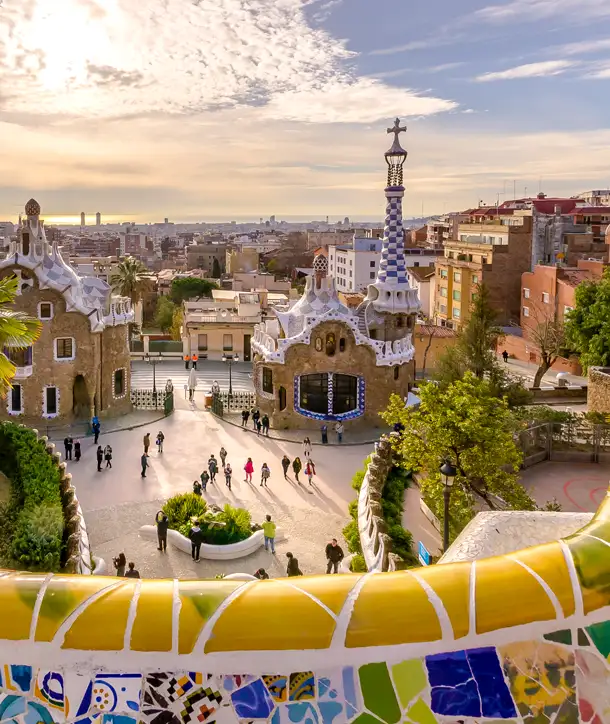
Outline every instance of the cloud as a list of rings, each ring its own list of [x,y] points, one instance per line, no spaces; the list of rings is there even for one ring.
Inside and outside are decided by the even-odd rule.
[[[610,16],[610,4],[605,0],[513,0],[503,4],[487,6],[473,13],[472,18],[473,22],[485,21],[495,23],[510,21],[530,22],[557,16],[574,16],[579,20]]]
[[[561,74],[571,67],[577,64],[576,62],[565,61],[561,60],[554,60],[528,64],[515,67],[502,71],[485,73],[474,78],[478,82],[487,82],[491,81],[552,76]]]
[[[304,11],[307,6],[318,12],[329,12],[339,0],[324,0],[323,4],[292,0],[147,0],[143,2],[104,0],[4,0],[0,17],[0,87],[15,89],[10,108],[15,113],[55,113],[85,117],[119,117],[149,113],[194,114],[226,108],[266,108],[266,117],[293,119],[295,114],[287,99],[295,102],[310,122],[369,122],[387,115],[394,116],[401,106],[414,115],[434,113],[454,107],[452,102],[423,96],[359,77],[350,62],[356,56],[345,47],[345,42],[309,25]],[[348,107],[344,114],[337,113],[335,93]],[[367,106],[356,106],[364,98]],[[320,102],[328,103],[328,113]]]
[[[605,80],[610,78],[610,66],[606,66],[601,68],[597,70],[593,70],[593,71],[584,75],[583,78],[600,79]]]
[[[413,41],[408,43],[396,46],[376,49],[369,52],[369,55],[377,55],[381,56],[416,50],[426,49],[435,45],[438,45],[433,38],[423,40]]]
[[[465,65],[465,62],[450,62],[423,69],[425,72],[432,73],[438,73],[457,68]]]
[[[610,38],[594,40],[588,40],[566,44],[567,45],[558,46],[553,49],[556,52],[562,53],[566,55],[577,55],[591,53],[608,50],[610,49]]]

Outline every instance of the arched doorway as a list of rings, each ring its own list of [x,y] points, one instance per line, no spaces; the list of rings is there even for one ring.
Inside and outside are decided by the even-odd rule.
[[[90,413],[90,401],[86,383],[84,377],[78,374],[75,378],[73,388],[73,414],[75,418],[89,419]]]

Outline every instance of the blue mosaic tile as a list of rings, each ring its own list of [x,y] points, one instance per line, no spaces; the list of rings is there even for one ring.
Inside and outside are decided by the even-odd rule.
[[[353,667],[345,667],[342,672],[343,686],[346,708],[346,715],[349,720],[359,712],[359,706],[355,678],[355,672]]]
[[[30,691],[32,683],[32,666],[14,665],[5,666],[5,674],[7,682],[5,685],[8,688],[17,689],[22,692],[27,693]]]
[[[318,713],[311,703],[307,702],[300,703],[291,703],[286,706],[288,713],[290,722],[294,724],[318,724],[319,722],[319,717]]]
[[[436,713],[447,716],[510,718],[517,716],[514,703],[506,685],[495,648],[490,647],[435,655],[426,657],[426,661],[431,689],[431,708]]]
[[[262,680],[259,679],[236,691],[231,694],[231,699],[236,715],[242,719],[267,719],[274,709],[275,705]]]
[[[342,705],[338,702],[332,701],[324,701],[317,704],[322,718],[323,724],[332,724],[335,718],[339,716],[342,713],[343,709]]]

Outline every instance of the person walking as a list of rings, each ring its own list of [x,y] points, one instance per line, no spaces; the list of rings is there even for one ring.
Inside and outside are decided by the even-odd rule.
[[[268,551],[270,546],[272,554],[275,554],[275,546],[276,524],[272,520],[271,515],[267,514],[265,521],[262,525],[264,536],[264,542],[265,550]]]
[[[305,469],[305,473],[308,479],[310,487],[313,485],[312,480],[316,474],[315,465],[313,461],[309,458],[306,465]]]
[[[135,563],[133,562],[129,562],[127,572],[125,573],[125,577],[140,579],[140,575],[138,570],[135,569]]]
[[[72,458],[72,452],[73,442],[71,437],[66,437],[64,440],[65,456],[65,460],[71,460]]]
[[[197,480],[196,479],[193,483],[193,493],[199,497],[202,497],[202,484]]]
[[[197,353],[193,353],[192,358],[192,365],[193,369],[197,370],[198,355]]]
[[[207,485],[210,480],[210,476],[208,471],[204,469],[200,475],[201,485],[204,492],[207,490]]]
[[[226,463],[227,453],[226,449],[222,446],[219,452],[219,455],[223,469],[225,468]]]
[[[108,468],[112,468],[112,450],[111,445],[107,444],[104,449],[104,458],[106,462],[106,469]]]
[[[291,552],[287,552],[286,556],[288,560],[287,565],[287,576],[290,577],[302,576],[303,574],[299,567],[298,560]]]
[[[260,416],[260,411],[257,409],[253,412],[252,416],[253,424],[254,428],[258,430],[258,425],[261,415]]]
[[[286,456],[288,455],[284,455],[282,459],[281,463],[284,473],[284,478],[287,479],[287,475],[290,465],[290,459]]]
[[[195,519],[191,528],[189,532],[189,539],[191,540],[192,552],[192,559],[198,562],[200,559],[200,551],[201,545],[203,541],[203,533],[200,527],[197,519]]]
[[[253,428],[255,431],[256,427],[256,421],[255,417],[256,413],[256,408],[253,407],[250,412],[250,416],[252,420],[253,424]]]
[[[141,477],[144,478],[146,477],[146,470],[148,466],[148,456],[144,452],[141,457]]]
[[[266,488],[267,486],[267,480],[269,479],[270,475],[270,470],[267,464],[265,463],[264,462],[261,468],[261,481],[260,485],[262,488],[263,484]]]
[[[262,424],[261,420],[259,419],[256,420],[256,425],[257,435],[259,435],[261,434]]]
[[[97,446],[101,428],[97,415],[92,418],[92,429],[94,436],[94,444]]]
[[[264,435],[269,436],[270,421],[268,416],[265,414],[262,418],[261,422],[262,426],[262,431]]]
[[[208,460],[208,468],[210,475],[210,482],[213,484],[215,481],[215,477],[218,471],[218,466],[217,461],[213,453]]]
[[[101,472],[101,466],[103,459],[103,450],[101,446],[99,444],[96,452],[97,464],[97,468],[98,472]]]
[[[326,424],[322,424],[321,429],[321,438],[322,444],[327,444],[328,442],[328,428]]]
[[[150,446],[150,433],[148,432],[144,435],[143,440],[144,450],[144,454],[148,455],[148,451]]]
[[[297,483],[299,482],[299,472],[300,474],[302,468],[302,464],[300,459],[298,456],[293,460],[292,464],[293,472],[294,472]]]
[[[197,387],[198,382],[197,373],[195,369],[191,369],[188,380],[189,397],[189,401],[194,401],[194,397],[195,391]]]
[[[269,580],[270,578],[268,574],[265,570],[264,568],[260,568],[254,573],[254,577],[259,580]]]
[[[159,453],[163,453],[163,445],[165,437],[163,432],[159,431],[157,435],[156,442],[157,447]]]
[[[116,576],[121,577],[125,577],[125,571],[127,564],[125,555],[122,551],[118,556],[113,559],[113,564],[116,570]]]
[[[508,363],[509,355],[509,354],[506,349],[502,352],[502,356],[505,363]]]
[[[337,440],[339,444],[342,443],[344,428],[343,424],[339,421],[334,427],[335,432],[337,435]]]
[[[159,511],[156,517],[157,530],[158,540],[158,550],[166,552],[167,548],[167,532],[169,527],[169,523],[167,515],[162,512],[164,511]]]
[[[309,457],[312,451],[312,445],[310,440],[307,436],[303,441],[303,449],[304,457],[307,458]]]
[[[248,422],[250,414],[250,410],[245,409],[243,410],[242,411],[242,427],[247,427]]]
[[[74,457],[76,462],[80,461],[81,455],[81,445],[80,441],[76,440],[74,444]]]
[[[227,463],[224,469],[225,479],[226,485],[231,491],[231,486],[232,470],[231,465]]]
[[[252,477],[254,470],[252,459],[249,457],[244,467],[245,473],[245,482],[252,484]]]
[[[338,544],[337,539],[333,538],[329,544],[327,544],[325,552],[327,561],[327,565],[326,574],[332,574],[330,573],[338,574],[339,565],[344,557],[344,552]]]

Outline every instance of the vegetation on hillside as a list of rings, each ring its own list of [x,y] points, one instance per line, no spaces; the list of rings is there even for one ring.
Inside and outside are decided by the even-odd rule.
[[[575,308],[569,312],[566,325],[566,335],[567,341],[579,355],[581,364],[585,371],[592,366],[610,366],[610,269],[605,269],[602,279],[593,281],[586,281],[578,285],[575,294]]]
[[[179,277],[172,280],[170,296],[172,302],[177,305],[181,305],[185,300],[194,299],[201,297],[211,297],[213,290],[218,288],[217,284],[208,280],[195,277]]]

